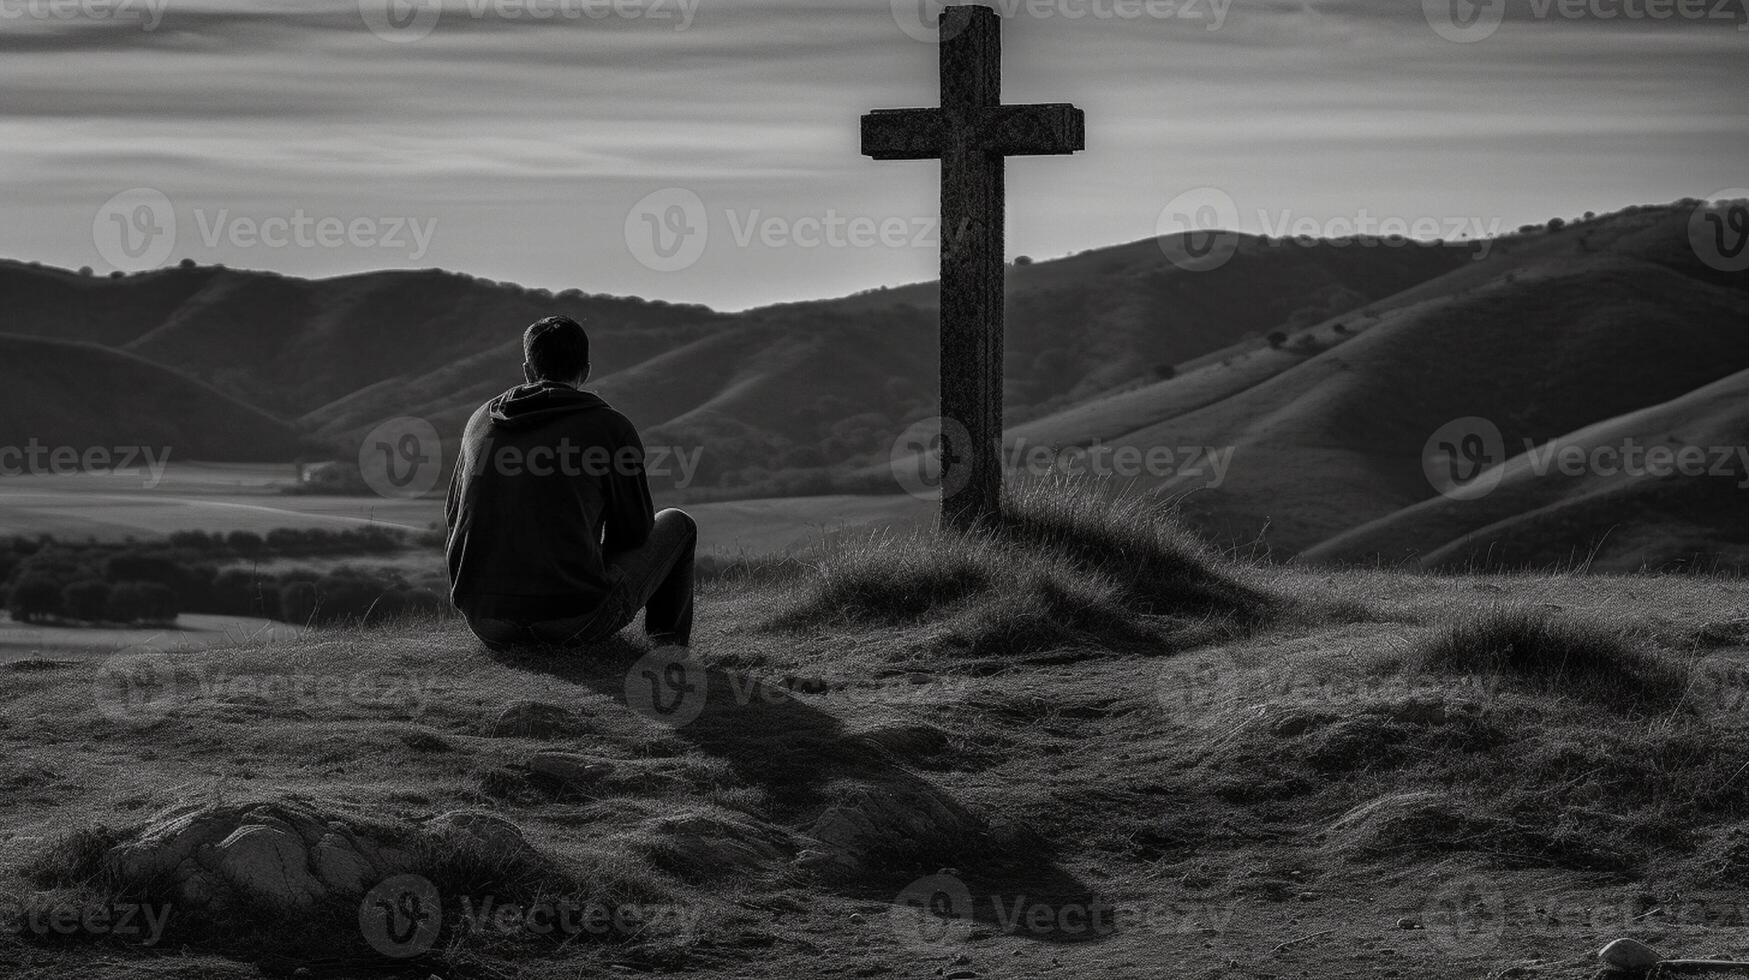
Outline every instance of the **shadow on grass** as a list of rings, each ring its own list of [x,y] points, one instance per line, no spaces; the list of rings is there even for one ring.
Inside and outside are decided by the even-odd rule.
[[[1109,904],[1056,863],[1053,846],[1024,828],[996,828],[910,769],[901,754],[845,731],[842,720],[773,683],[691,661],[677,669],[652,670],[649,648],[619,637],[590,648],[570,651],[527,649],[494,654],[499,663],[580,685],[670,729],[673,735],[699,751],[727,762],[741,782],[762,791],[761,817],[772,823],[818,834],[828,812],[861,803],[857,818],[871,831],[855,869],[822,870],[822,881],[842,896],[904,905],[915,895],[918,885],[944,873],[965,889],[946,904],[922,900],[923,907],[937,907],[945,929],[956,924],[1009,931],[1045,942],[1066,943],[1110,938],[1117,933]],[[684,705],[666,718],[652,704]],[[1016,906],[1031,914],[1016,919]]]

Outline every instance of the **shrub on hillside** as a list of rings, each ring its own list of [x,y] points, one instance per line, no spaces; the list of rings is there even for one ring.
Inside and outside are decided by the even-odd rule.
[[[87,622],[95,622],[105,619],[112,586],[99,579],[85,579],[68,584],[62,591],[61,600],[63,613],[70,618]]]
[[[103,619],[123,623],[146,623],[164,625],[174,623],[179,614],[175,593],[170,587],[158,582],[125,581],[112,587]]]
[[[60,614],[62,606],[62,587],[55,579],[44,575],[27,575],[14,585],[8,598],[8,609],[12,619],[20,623],[38,622]]]
[[[279,615],[279,584],[275,579],[245,569],[233,568],[219,573],[213,584],[213,611],[219,614],[277,619]]]
[[[266,546],[262,537],[252,532],[244,531],[233,531],[226,538],[226,544],[232,551],[241,557],[248,559],[256,558],[264,552]]]

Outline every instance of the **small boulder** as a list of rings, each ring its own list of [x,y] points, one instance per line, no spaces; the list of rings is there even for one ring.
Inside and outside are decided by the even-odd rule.
[[[327,890],[309,871],[306,849],[299,836],[284,827],[260,823],[241,826],[212,849],[212,858],[217,872],[238,892],[259,904],[288,909],[307,908],[327,896]]]
[[[526,766],[532,774],[546,779],[557,785],[560,790],[573,792],[585,790],[612,774],[616,768],[611,762],[577,753],[554,751],[543,751],[533,754]]]
[[[327,887],[342,894],[359,894],[368,890],[375,874],[372,864],[353,844],[337,834],[330,833],[323,836],[311,850],[310,863],[318,879]]]
[[[587,722],[583,715],[564,707],[547,703],[528,700],[519,700],[507,705],[487,727],[486,734],[491,737],[554,738],[573,737],[587,732]]]
[[[1646,971],[1664,958],[1658,951],[1644,943],[1630,938],[1621,938],[1606,944],[1598,953],[1599,960],[1606,966],[1629,971]]]

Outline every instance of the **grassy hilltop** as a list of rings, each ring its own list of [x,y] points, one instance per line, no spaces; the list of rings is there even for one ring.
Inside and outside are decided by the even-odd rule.
[[[456,621],[414,621],[144,662],[12,664],[0,718],[4,888],[17,937],[0,939],[0,972],[11,977],[254,976],[564,977],[679,972],[728,977],[1582,977],[1595,973],[1594,949],[1623,934],[1685,956],[1749,952],[1743,885],[1749,869],[1749,605],[1741,580],[1697,577],[1428,576],[1247,565],[1211,553],[1147,509],[1034,491],[988,539],[877,538],[830,545],[810,560],[748,569],[707,585],[691,661],[626,640],[585,655],[486,655]],[[90,911],[155,909],[163,935],[145,944]],[[529,909],[587,910],[569,929]],[[483,928],[463,923],[491,900]]]

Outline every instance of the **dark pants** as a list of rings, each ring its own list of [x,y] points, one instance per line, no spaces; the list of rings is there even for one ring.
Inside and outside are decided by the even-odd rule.
[[[532,623],[490,619],[469,620],[471,629],[489,649],[500,650],[522,645],[554,645],[572,647],[599,642],[615,634],[634,621],[639,610],[645,611],[645,632],[657,645],[689,645],[693,619],[693,587],[697,526],[690,516],[675,508],[656,513],[654,526],[646,542],[637,549],[608,556],[609,569],[618,576],[614,588],[593,612],[575,617]]]

